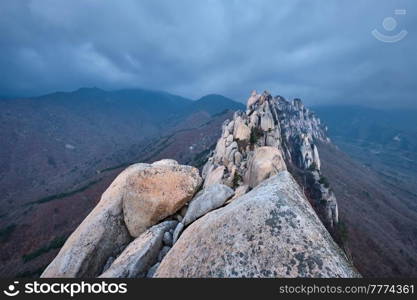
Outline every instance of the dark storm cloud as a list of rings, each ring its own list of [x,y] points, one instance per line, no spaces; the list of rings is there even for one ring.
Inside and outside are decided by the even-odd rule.
[[[0,4],[0,95],[33,95],[59,90],[71,90],[86,86],[96,86],[106,89],[137,87],[165,90],[194,98],[210,93],[220,93],[239,100],[245,100],[251,89],[266,90],[289,98],[300,97],[310,104],[323,103],[365,103],[371,105],[416,105],[417,85],[417,32],[417,1],[243,1],[186,0],[170,1],[105,1],[101,0],[65,1],[50,0],[28,1],[2,0]],[[389,34],[395,34],[404,28],[410,33],[399,43],[383,43],[373,37],[370,32],[375,28],[385,33],[381,20],[392,15],[398,22],[398,27]],[[393,15],[396,8],[406,8],[407,15]]]

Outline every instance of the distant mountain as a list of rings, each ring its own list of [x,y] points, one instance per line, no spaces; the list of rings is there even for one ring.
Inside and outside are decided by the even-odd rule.
[[[214,114],[221,112],[228,109],[233,110],[245,110],[245,106],[241,103],[236,102],[228,98],[221,95],[214,94],[210,94],[203,97],[195,101],[189,108],[193,111],[205,111],[213,115]]]
[[[76,226],[98,199],[104,187],[124,165],[140,161],[149,161],[169,150],[171,154],[183,148],[183,160],[190,160],[215,142],[217,131],[208,128],[221,124],[230,114],[226,112],[244,106],[224,97],[224,103],[218,102],[221,96],[207,97],[196,101],[161,91],[138,89],[107,91],[96,88],[82,88],[72,92],[59,92],[33,98],[0,100],[0,205],[0,239],[1,259],[0,275],[34,274],[41,269],[55,248],[48,248],[49,243],[62,238]],[[195,145],[192,149],[180,142],[176,136],[180,136]],[[185,135],[190,129],[202,131],[197,135]]]

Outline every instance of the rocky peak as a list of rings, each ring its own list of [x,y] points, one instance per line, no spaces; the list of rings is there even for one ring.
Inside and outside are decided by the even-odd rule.
[[[167,159],[149,164],[134,164],[121,173],[104,193],[99,203],[68,239],[54,260],[43,273],[43,277],[271,277],[356,277],[360,276],[330,235],[336,232],[338,217],[336,198],[321,173],[318,144],[329,142],[320,121],[297,99],[290,102],[279,96],[273,98],[269,93],[258,94],[253,91],[247,103],[246,112],[239,111],[222,125],[222,134],[203,169],[201,178],[196,168],[180,165],[176,161]]]
[[[253,90],[248,100],[246,112],[239,111],[235,113],[232,120],[225,120],[222,129],[222,135],[219,140],[214,151],[203,169],[203,178],[205,178],[205,186],[217,183],[221,183],[240,191],[248,191],[267,178],[283,170],[289,170],[303,188],[306,195],[329,231],[333,233],[338,222],[338,212],[336,199],[326,180],[322,175],[320,169],[321,165],[318,148],[319,143],[329,143],[330,139],[326,135],[326,129],[318,118],[298,99],[289,102],[281,96],[272,97],[267,91],[260,94]]]

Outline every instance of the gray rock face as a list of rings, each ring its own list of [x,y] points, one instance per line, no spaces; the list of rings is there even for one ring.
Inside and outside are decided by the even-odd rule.
[[[162,247],[163,234],[175,226],[177,222],[173,221],[166,221],[152,227],[142,234],[127,246],[125,250],[120,254],[107,270],[103,274],[98,277],[103,278],[129,278],[144,277],[151,266],[156,263],[158,256]]]
[[[171,246],[172,246],[173,242],[172,235],[169,231],[167,233],[166,231],[163,237],[163,241],[164,245]]]
[[[123,196],[127,187],[127,179],[148,167],[148,164],[136,164],[129,167],[120,174],[103,194],[100,201],[94,209],[71,235],[66,242],[56,257],[44,271],[41,277],[67,277],[71,278],[82,277],[95,277],[101,272],[107,260],[112,256],[117,256],[126,245],[130,242],[131,238],[124,223],[122,204]]]
[[[228,199],[233,196],[234,192],[231,188],[222,184],[212,184],[199,192],[192,200],[190,203],[185,216],[183,220],[179,223],[175,229],[173,236],[173,243],[175,243],[178,239],[185,226],[189,225],[191,223],[200,217],[213,210],[223,205],[226,201]]]
[[[176,227],[173,233],[173,244],[177,241],[184,228],[184,224],[180,222]]]
[[[211,211],[223,205],[234,193],[232,189],[224,185],[220,184],[214,184],[200,191],[191,201],[185,216],[182,222],[185,226],[193,222],[198,218]]]
[[[147,278],[152,278],[154,275],[156,271],[160,264],[159,262],[158,262],[149,269],[146,275]]]
[[[356,277],[360,276],[348,261],[341,250],[335,243],[317,216],[295,181],[288,172],[284,171],[266,180],[245,195],[235,200],[225,207],[209,213],[191,224],[184,232],[181,237],[162,261],[154,277]]]
[[[161,250],[158,255],[158,262],[162,261],[163,257],[164,258],[171,248],[172,247],[164,246]]]

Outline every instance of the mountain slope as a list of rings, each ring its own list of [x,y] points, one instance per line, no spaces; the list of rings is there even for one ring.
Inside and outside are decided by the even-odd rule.
[[[322,169],[332,186],[337,197],[340,210],[341,219],[345,227],[346,241],[351,253],[354,264],[365,277],[417,277],[417,194],[413,194],[394,183],[387,180],[372,169],[352,159],[336,147],[326,144],[320,144],[319,148],[322,160]]]
[[[407,109],[394,109],[390,110],[359,107],[343,106],[327,106],[314,108],[318,114],[329,127],[329,135],[340,148],[355,158],[373,168],[384,176],[388,176],[399,179],[399,183],[404,183],[417,192],[417,128],[416,124],[417,116],[417,110]]]
[[[95,88],[85,88],[69,93],[56,93],[30,99],[0,100],[0,138],[2,142],[0,149],[0,220],[1,276],[38,274],[68,235],[94,206],[105,188],[125,165],[140,161],[150,161],[158,156],[181,152],[185,160],[190,160],[215,142],[217,130],[212,127],[220,125],[229,114],[223,110],[236,107],[236,102],[227,103],[218,110],[208,102],[201,108],[193,101],[164,92],[141,90],[106,91]],[[188,142],[198,145],[192,151]],[[187,140],[187,145],[181,144],[180,139]]]
[[[417,132],[416,125],[417,111],[410,109],[390,109],[392,110],[347,106],[322,106],[314,109],[328,126],[330,137],[340,148],[330,148],[324,145],[319,148],[323,156],[323,171],[333,186],[341,208],[342,219],[346,222],[349,243],[354,261],[364,276],[381,277],[416,277],[417,263],[416,245],[417,235]]]

